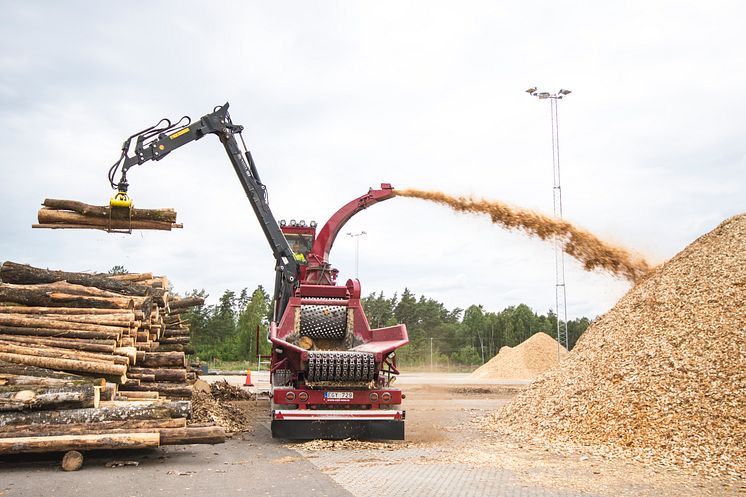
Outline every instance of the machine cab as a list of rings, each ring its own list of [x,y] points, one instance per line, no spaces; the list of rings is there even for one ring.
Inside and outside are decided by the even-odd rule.
[[[280,220],[279,225],[281,230],[293,252],[297,260],[302,264],[306,264],[308,256],[315,240],[317,223],[311,220],[308,226],[304,220],[297,221],[293,219],[288,223],[284,220]]]

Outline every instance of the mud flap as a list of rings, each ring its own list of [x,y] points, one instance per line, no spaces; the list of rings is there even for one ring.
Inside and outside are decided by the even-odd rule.
[[[271,425],[272,434],[273,438],[296,440],[326,439],[335,440],[347,439],[368,440],[404,440],[404,420],[344,420],[340,419],[310,420],[282,420],[274,419]]]

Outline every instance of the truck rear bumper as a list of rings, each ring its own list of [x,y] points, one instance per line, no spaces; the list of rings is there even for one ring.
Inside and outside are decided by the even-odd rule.
[[[338,410],[278,410],[273,412],[273,417],[271,426],[273,438],[297,440],[326,439],[337,440],[344,439],[375,440],[404,440],[404,412],[380,410],[370,411]]]

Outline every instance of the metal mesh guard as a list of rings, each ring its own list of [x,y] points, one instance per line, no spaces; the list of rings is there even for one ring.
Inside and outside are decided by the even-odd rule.
[[[308,336],[313,339],[321,339],[342,340],[345,338],[347,326],[347,306],[311,305],[302,305],[300,312],[300,334]]]

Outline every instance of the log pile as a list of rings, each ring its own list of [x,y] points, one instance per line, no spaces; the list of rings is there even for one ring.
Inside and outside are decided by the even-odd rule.
[[[199,299],[173,300],[168,291],[168,279],[150,274],[112,276],[46,270],[5,261],[0,268],[0,454],[11,453],[103,448],[134,448],[183,443],[221,443],[226,435],[220,427],[185,424],[191,413],[191,402],[173,401],[177,399],[191,399],[196,372],[188,369],[185,354],[190,351],[188,327],[178,319],[178,313],[203,302]],[[171,302],[177,313],[171,316]]]
[[[180,228],[184,226],[176,223],[176,212],[172,209],[146,209],[112,208],[108,206],[98,206],[70,200],[52,199],[45,199],[38,213],[38,224],[33,224],[32,228],[71,229],[96,229],[110,231],[116,231],[137,229],[148,230],[170,230],[174,228]]]

